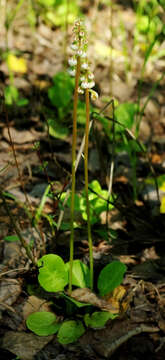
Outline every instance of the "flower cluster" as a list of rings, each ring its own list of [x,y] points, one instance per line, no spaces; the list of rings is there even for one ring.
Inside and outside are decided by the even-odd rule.
[[[76,75],[76,71],[77,59],[79,56],[80,60],[80,69],[81,73],[80,78],[80,85],[78,89],[79,94],[84,94],[84,90],[88,88],[91,93],[91,98],[95,101],[98,97],[98,93],[91,89],[95,86],[94,78],[94,74],[91,72],[90,67],[90,62],[88,61],[87,54],[87,47],[88,43],[86,37],[86,30],[82,20],[79,19],[75,21],[75,22],[73,30],[74,35],[74,39],[70,47],[74,51],[74,55],[68,60],[70,67],[68,70],[69,74],[74,77]]]

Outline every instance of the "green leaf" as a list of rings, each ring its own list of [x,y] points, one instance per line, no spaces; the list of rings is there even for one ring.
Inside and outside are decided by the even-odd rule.
[[[16,87],[12,85],[8,85],[10,86],[6,86],[4,90],[5,102],[7,105],[11,105],[14,103],[12,102],[17,102],[19,95],[18,91]]]
[[[16,235],[12,235],[4,237],[4,240],[8,242],[12,242],[19,241],[19,237]]]
[[[19,107],[26,106],[29,102],[30,101],[26,98],[22,98],[18,99],[16,103],[18,107],[19,105]]]
[[[66,299],[71,302],[79,308],[84,307],[91,307],[91,306],[90,302],[89,304],[87,303],[83,303],[78,301],[74,299],[69,296],[68,296],[64,293],[63,293],[60,295]]]
[[[79,211],[81,210],[80,207],[80,199],[78,195],[76,194],[75,193],[74,203],[74,207],[75,211]],[[71,196],[70,194],[67,200],[66,204],[70,209],[71,205]],[[62,202],[64,201],[66,196],[66,192],[64,192],[61,194],[60,201],[60,202],[64,203]]]
[[[126,265],[122,263],[119,261],[113,261],[113,262],[105,266],[101,271],[98,278],[98,284],[97,284],[100,295],[103,296],[109,293],[115,289],[116,287],[120,285],[123,279],[124,273],[125,273],[127,269]]]
[[[123,126],[118,125],[120,124],[115,124],[115,130],[118,132],[123,132],[125,127],[126,127],[129,129],[131,129],[133,125],[134,119],[137,109],[137,104],[131,103],[122,103],[124,104],[120,104],[115,110],[115,116],[116,120],[122,124]]]
[[[44,312],[36,312],[29,315],[26,321],[26,324],[29,330],[33,331],[36,334],[40,336],[46,336],[54,334],[59,330],[60,324],[56,322],[56,315],[50,312],[46,312],[42,311]]]
[[[90,283],[90,275],[88,266],[81,261],[79,260],[74,260],[73,262],[72,279],[72,285],[78,286],[78,287],[82,288],[89,287]],[[66,268],[68,272],[69,273],[70,262],[66,263]]]
[[[85,329],[81,321],[77,321],[71,320],[69,321],[65,321],[61,326],[58,333],[57,338],[58,336],[58,341],[62,344],[68,344],[77,341],[79,337],[83,335],[85,331]]]
[[[38,2],[46,7],[50,7],[54,5],[55,5],[56,0],[38,0]]]
[[[85,314],[84,318],[85,324],[88,328],[88,326],[96,329],[104,327],[104,326],[109,319],[114,319],[116,316],[116,314],[112,314],[109,312],[99,311],[101,312],[95,312],[90,316],[89,314]]]
[[[61,139],[65,139],[68,135],[69,131],[68,128],[67,128],[60,124],[52,118],[48,118],[50,119],[47,119],[47,122],[49,126],[49,134],[53,137]]]
[[[39,259],[37,265],[38,263],[39,271],[38,280],[40,284],[46,291],[50,292],[54,292],[63,291],[65,286],[68,284],[68,274],[66,270],[64,262],[60,256],[53,254],[47,254],[49,255],[45,255],[40,259]]]
[[[145,15],[143,15],[139,17],[137,25],[137,29],[140,30],[138,31],[144,34],[146,34],[149,30],[149,17]]]
[[[58,108],[62,108],[68,106],[68,105],[72,99],[74,86],[73,79],[70,78],[69,74],[68,74],[64,72],[60,72],[53,77],[53,81],[54,85],[48,90],[48,96],[52,104]]]
[[[37,224],[41,216],[45,203],[47,199],[47,197],[49,193],[50,187],[50,183],[46,188],[42,197],[39,205],[36,211],[35,218],[35,224]]]
[[[107,210],[107,203],[106,199],[108,198],[108,191],[106,190],[102,190],[102,189],[98,181],[97,180],[93,180],[89,185],[89,189],[88,194],[89,192],[90,210],[90,220],[92,225],[100,220],[99,217],[102,212]],[[82,196],[80,199],[80,209],[82,213],[82,216],[84,220],[87,220],[86,205],[86,199],[85,192],[84,190]],[[109,204],[109,210],[113,208],[113,204]],[[99,195],[103,197],[104,198],[100,198]],[[109,199],[112,200],[112,198]]]
[[[163,8],[165,11],[165,0],[158,0],[159,3]]]

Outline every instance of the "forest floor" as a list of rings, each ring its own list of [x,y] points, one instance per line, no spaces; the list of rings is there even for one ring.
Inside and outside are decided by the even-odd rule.
[[[136,170],[137,176],[138,200],[133,201],[132,172],[128,154],[124,151],[116,153],[113,189],[117,200],[114,208],[108,212],[108,220],[104,211],[101,215],[100,221],[92,227],[93,236],[94,266],[96,273],[113,259],[119,260],[127,265],[127,272],[122,285],[126,291],[124,301],[127,305],[127,310],[117,319],[111,321],[101,330],[88,329],[84,335],[75,343],[67,345],[59,344],[55,335],[40,337],[27,330],[25,320],[30,311],[29,306],[37,310],[41,305],[41,299],[28,294],[27,284],[34,284],[37,280],[37,276],[19,242],[6,242],[4,238],[15,233],[2,199],[0,201],[0,349],[0,359],[43,360],[47,359],[66,360],[76,360],[85,359],[96,360],[108,358],[115,360],[142,360],[145,356],[153,360],[163,360],[165,348],[165,214],[160,212],[160,202],[165,193],[154,185],[146,182],[147,178],[159,177],[165,173],[165,80],[162,80],[148,103],[140,125],[139,140],[146,145],[148,155],[138,152]],[[19,221],[20,230],[28,242],[33,236],[37,245],[35,256],[41,257],[38,234],[31,226],[23,206],[25,199],[12,151],[14,147],[24,187],[33,212],[38,205],[48,183],[41,165],[47,161],[47,175],[55,184],[55,190],[58,194],[66,187],[71,167],[72,121],[71,112],[64,120],[64,125],[68,127],[69,133],[64,139],[47,136],[47,127],[45,123],[45,108],[58,117],[58,110],[52,106],[48,97],[48,89],[52,84],[52,77],[57,73],[64,70],[64,56],[63,31],[58,27],[52,29],[39,17],[36,31],[32,31],[26,19],[26,7],[23,7],[18,14],[8,35],[8,45],[10,50],[17,49],[22,53],[27,62],[28,70],[22,77],[17,73],[14,77],[14,84],[19,89],[21,96],[28,98],[29,104],[23,107],[11,106],[6,110],[1,104],[0,133],[0,169],[6,168],[1,175],[0,188],[17,199],[6,197],[7,206],[15,221]],[[106,6],[101,7],[97,14],[93,6],[83,9],[87,16],[87,25],[90,36],[89,47],[89,55],[94,65],[96,88],[100,96],[95,106],[100,110],[105,106],[104,100],[108,98],[110,91],[119,103],[130,102],[137,103],[139,79],[144,58],[141,50],[132,52],[133,44],[132,34],[135,23],[135,13],[131,7],[118,4],[113,15],[113,47],[117,50],[112,63],[106,53],[109,40],[109,25],[109,13]],[[95,124],[90,140],[89,153],[89,181],[96,179],[105,190],[109,182],[109,175],[107,170],[110,166],[112,147],[107,136],[99,124]],[[60,230],[53,238],[47,220],[44,216],[40,226],[44,246],[47,253],[55,253],[61,256],[65,261],[69,261],[69,231]],[[160,59],[148,61],[144,78],[140,104],[144,104],[153,84],[165,70],[164,60]],[[75,256],[83,261],[88,262],[88,244],[85,224],[78,213],[79,228],[75,232]],[[55,208],[53,201],[49,197],[44,206],[43,213],[49,215],[55,212],[57,222],[60,210]],[[122,33],[118,32],[121,17],[127,34],[127,59],[123,54],[123,42]],[[1,84],[9,84],[8,68],[3,60],[0,65]],[[83,190],[83,162],[77,170],[77,192]],[[77,152],[81,143],[84,125],[80,125],[78,133]],[[63,222],[67,223],[69,219],[69,210],[65,209]],[[1,51],[5,49],[3,30],[0,42]],[[34,150],[35,141],[40,141],[40,153]],[[100,234],[107,230],[107,225],[111,230],[108,238]],[[72,27],[69,25],[69,41],[72,34]],[[110,115],[110,106],[104,115]],[[125,72],[128,64],[130,70]],[[9,132],[13,143],[12,147]]]

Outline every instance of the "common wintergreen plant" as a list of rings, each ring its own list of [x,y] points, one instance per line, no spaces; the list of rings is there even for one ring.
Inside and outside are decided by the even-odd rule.
[[[88,289],[90,285],[90,272],[88,266],[83,263],[79,260],[73,260],[73,276],[72,274],[73,285],[77,287],[77,289],[90,296],[85,299],[76,300],[73,296],[74,290],[70,297],[68,295],[67,288],[69,281],[69,263],[65,263],[60,256],[53,254],[45,255],[38,261],[39,274],[38,279],[39,283],[43,289],[50,293],[50,298],[53,292],[51,304],[56,306],[56,298],[60,298],[63,302],[62,309],[62,315],[64,315],[64,307],[65,305],[67,318],[70,314],[74,314],[74,320],[70,319],[62,321],[60,316],[58,317],[54,312],[44,311],[38,311],[30,314],[27,319],[26,322],[27,327],[36,334],[40,336],[46,336],[57,333],[57,338],[60,343],[65,344],[71,343],[77,341],[79,337],[83,335],[85,331],[85,327],[98,328],[103,328],[109,319],[114,319],[118,314],[119,310],[111,311],[108,307],[105,310],[105,301],[104,297],[113,292],[122,281],[127,267],[119,261],[114,261],[103,268],[100,273],[97,280],[98,296]],[[75,314],[80,311],[82,309],[81,317]],[[95,307],[99,307],[101,311],[95,311]],[[92,299],[93,296],[97,300],[97,304]],[[104,306],[97,305],[103,302]],[[94,311],[92,311],[92,306],[94,306]]]
[[[72,152],[72,178],[71,201],[71,227],[70,250],[70,264],[69,287],[69,291],[72,292],[72,272],[74,252],[74,210],[75,188],[75,172],[76,150],[77,126],[77,117],[78,95],[85,93],[86,113],[85,141],[84,154],[84,169],[85,181],[86,203],[87,220],[88,236],[89,245],[90,261],[90,284],[91,290],[93,287],[93,264],[92,243],[92,239],[90,221],[90,211],[88,193],[88,146],[89,126],[90,110],[89,93],[91,93],[92,99],[97,99],[98,95],[95,91],[92,90],[95,84],[94,79],[94,75],[90,69],[90,63],[87,57],[87,41],[86,30],[84,25],[82,21],[79,19],[75,21],[73,31],[74,35],[74,39],[71,45],[71,49],[74,51],[74,55],[69,58],[69,63],[70,67],[68,71],[71,76],[75,76],[74,106],[73,113],[73,129]]]

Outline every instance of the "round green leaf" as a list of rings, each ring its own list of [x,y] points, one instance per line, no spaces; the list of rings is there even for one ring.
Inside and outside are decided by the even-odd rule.
[[[126,265],[122,263],[119,261],[113,261],[113,262],[105,266],[101,271],[98,278],[98,289],[101,296],[103,296],[109,293],[115,289],[116,287],[120,285],[123,279],[124,273],[125,273],[127,269]]]
[[[87,313],[84,317],[85,325],[90,327],[95,328],[95,329],[104,327],[104,326],[109,319],[114,319],[116,316],[116,314],[112,314],[109,312],[99,311],[101,312],[94,312],[91,316],[88,314]]]
[[[85,331],[85,329],[81,321],[77,321],[71,320],[69,321],[65,321],[61,326],[58,333],[57,338],[58,336],[58,341],[62,344],[68,344],[77,341],[79,337],[83,335]]]
[[[26,324],[29,330],[33,331],[36,334],[40,336],[46,336],[54,334],[57,332],[60,326],[61,325],[56,322],[56,315],[50,312],[46,312],[42,311],[44,312],[37,312],[30,314],[26,321]]]
[[[63,291],[65,286],[68,284],[68,273],[66,270],[64,262],[60,256],[53,254],[47,254],[49,255],[44,255],[38,262],[39,271],[38,280],[40,284],[46,291],[50,292],[54,292]]]
[[[78,286],[78,287],[82,288],[89,287],[90,283],[90,275],[88,266],[86,264],[82,263],[83,262],[79,260],[75,260],[73,261],[72,276],[72,285]],[[69,273],[70,262],[66,263],[66,268]]]
[[[60,124],[52,118],[48,118],[47,121],[47,122],[49,126],[49,134],[53,137],[61,139],[65,139],[67,136],[69,132],[68,128],[67,128]]]

